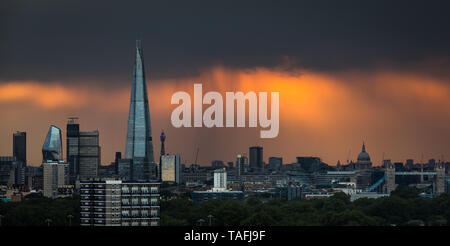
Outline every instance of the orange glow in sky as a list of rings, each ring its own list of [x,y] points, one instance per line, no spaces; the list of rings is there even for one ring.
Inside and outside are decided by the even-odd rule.
[[[364,141],[374,164],[379,166],[382,155],[394,161],[403,161],[410,157],[420,162],[420,157],[440,159],[441,155],[449,156],[450,134],[450,85],[444,80],[437,78],[391,71],[378,71],[370,73],[342,72],[333,74],[308,71],[285,72],[281,70],[260,68],[252,69],[231,69],[216,67],[204,71],[197,77],[177,78],[153,81],[150,74],[147,78],[153,139],[164,129],[167,136],[166,147],[169,153],[180,153],[186,165],[192,163],[195,146],[200,148],[199,159],[204,166],[212,160],[235,161],[236,155],[248,152],[248,146],[263,145],[265,162],[271,156],[283,156],[285,163],[295,162],[295,156],[308,155],[320,156],[327,164],[335,165],[339,159],[343,164],[348,159],[355,159]],[[108,82],[94,84],[87,81],[66,85],[62,82],[45,83],[41,81],[4,81],[0,83],[0,109],[5,116],[0,123],[0,138],[9,140],[0,142],[0,155],[10,155],[12,151],[12,133],[16,131],[27,131],[28,143],[28,158],[32,165],[39,165],[41,158],[41,147],[50,124],[55,124],[65,131],[66,118],[75,115],[80,118],[81,130],[99,130],[103,164],[109,164],[114,158],[114,152],[124,150],[131,80],[123,82],[121,86],[110,88],[102,86]],[[203,92],[216,91],[223,93],[229,91],[280,92],[280,135],[274,139],[259,139],[259,129],[237,128],[210,129],[200,128],[173,128],[170,123],[171,112],[177,105],[170,105],[171,95],[177,91],[185,91],[193,95],[193,83],[203,83]],[[159,142],[154,142],[155,153],[159,152]]]

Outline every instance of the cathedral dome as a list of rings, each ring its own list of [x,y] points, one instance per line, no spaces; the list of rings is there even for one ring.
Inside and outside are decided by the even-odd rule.
[[[362,151],[358,156],[357,160],[360,161],[370,161],[370,157],[368,153],[365,150],[365,145],[363,142]]]

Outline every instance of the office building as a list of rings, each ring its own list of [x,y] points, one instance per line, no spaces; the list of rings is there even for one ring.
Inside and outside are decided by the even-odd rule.
[[[181,156],[179,155],[164,155],[162,156],[161,157],[161,173],[162,181],[164,182],[168,182],[181,183]]]
[[[27,162],[26,153],[27,149],[26,148],[26,132],[17,132],[13,134],[13,156],[17,159],[15,160],[23,162],[24,166],[25,166]]]
[[[248,158],[244,155],[237,155],[236,165],[236,169],[237,175],[238,177],[242,175],[247,172],[248,172]]]
[[[132,179],[137,180],[143,180],[154,179],[157,177],[156,172],[156,165],[154,161],[153,145],[151,131],[150,116],[146,82],[145,77],[145,72],[143,52],[139,39],[136,43],[135,61],[133,71],[133,78],[131,90],[129,115],[126,142],[125,159],[129,159],[132,160]]]
[[[273,171],[278,170],[282,167],[283,159],[280,157],[269,157],[269,169]]]
[[[81,217],[81,226],[158,226],[160,218],[160,194],[159,189],[160,183],[154,182],[145,182],[127,181],[108,179],[104,180],[98,179],[84,180],[80,181]]]
[[[12,156],[0,156],[0,185],[15,186],[20,186],[25,184],[25,169],[26,167],[24,166],[22,161],[17,161],[16,157]]]
[[[259,146],[254,146],[249,148],[249,165],[250,171],[262,171],[263,169],[263,148]]]
[[[44,191],[43,196],[51,198],[57,198],[59,195],[58,188],[68,185],[69,164],[62,161],[53,161],[49,160],[42,163],[43,169],[43,189]]]
[[[68,119],[67,128],[67,137],[66,141],[67,145],[67,161],[69,164],[69,169],[70,183],[74,184],[76,179],[86,179],[98,177],[98,170],[101,163],[101,149],[99,145],[99,131],[94,131],[86,132],[80,131],[80,126],[75,116]]]
[[[66,149],[67,161],[69,165],[69,174],[70,184],[74,184],[76,179],[79,177],[79,138],[80,128],[78,123],[76,122],[78,118],[74,117],[70,117],[68,121],[66,128]]]
[[[92,131],[90,132],[79,132],[79,175],[80,179],[94,178],[98,176],[98,169],[100,165],[101,161],[100,157],[101,155],[101,150],[99,144],[99,131]]]
[[[62,141],[61,130],[57,127],[53,125],[51,125],[47,134],[42,150],[43,157],[43,161],[46,162],[47,160],[52,161],[57,161],[61,159],[63,159],[62,146]]]

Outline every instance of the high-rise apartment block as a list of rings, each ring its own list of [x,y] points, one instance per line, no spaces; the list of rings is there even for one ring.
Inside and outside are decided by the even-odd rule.
[[[91,179],[93,180],[82,180],[80,183],[81,187],[80,191],[81,201],[81,226],[158,226],[160,219],[160,183],[154,182],[139,182],[135,181],[109,180]]]

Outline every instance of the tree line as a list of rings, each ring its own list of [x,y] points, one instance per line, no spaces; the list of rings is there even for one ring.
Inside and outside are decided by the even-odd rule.
[[[187,197],[182,197],[161,201],[161,226],[168,226],[226,226],[387,226],[396,225],[400,226],[413,225],[450,225],[450,194],[443,194],[435,198],[423,198],[419,196],[419,190],[412,188],[400,188],[391,193],[391,196],[374,199],[362,198],[352,202],[349,196],[342,193],[337,193],[329,198],[308,200],[294,199],[289,201],[278,199],[263,199],[259,197],[249,197],[244,200],[223,199],[206,201],[202,203],[194,203]],[[79,197],[51,199],[40,196],[27,196],[20,202],[0,202],[0,221],[3,226],[66,226],[71,225],[77,227],[80,223],[80,202]]]
[[[351,202],[349,196],[343,193],[337,193],[329,198],[308,200],[295,199],[290,201],[278,199],[274,199],[263,202],[258,197],[250,197],[243,201],[228,199],[212,200],[196,204],[187,199],[174,199],[161,202],[161,226],[195,226],[199,225],[208,226],[211,221],[211,226],[378,226],[437,225],[449,225],[450,217],[450,194],[443,194],[435,198],[423,198],[419,196],[419,191],[413,188],[401,188],[391,193],[391,196],[376,199],[362,198]]]

